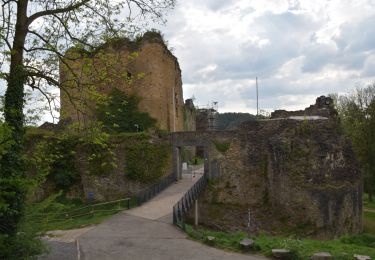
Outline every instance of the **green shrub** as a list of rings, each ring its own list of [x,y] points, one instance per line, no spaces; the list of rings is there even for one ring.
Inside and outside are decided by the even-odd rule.
[[[75,149],[78,143],[76,138],[65,136],[56,136],[54,137],[47,137],[42,139],[35,147],[28,161],[30,167],[33,167],[36,171],[34,178],[38,183],[43,183],[46,178],[54,182],[57,188],[66,190],[72,185],[80,180],[75,164]]]
[[[229,142],[225,142],[213,141],[214,144],[216,148],[219,152],[224,153],[229,149],[230,145],[230,143]]]
[[[126,161],[125,172],[128,178],[144,182],[151,182],[156,180],[162,176],[167,162],[169,152],[168,146],[160,144],[154,144],[150,143],[147,139],[143,140],[139,140],[130,142],[126,145],[125,152]]]

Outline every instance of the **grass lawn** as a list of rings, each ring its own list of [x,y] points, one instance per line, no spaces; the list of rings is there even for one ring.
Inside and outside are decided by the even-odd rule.
[[[315,252],[329,252],[337,259],[353,259],[353,254],[360,254],[375,257],[375,235],[365,234],[355,236],[347,236],[337,240],[323,241],[308,239],[297,239],[281,237],[275,237],[264,235],[260,235],[252,238],[255,242],[257,250],[252,253],[262,254],[270,257],[272,248],[286,248],[292,251],[294,255],[294,259],[309,259]],[[241,252],[240,251],[239,242],[248,235],[244,233],[231,233],[217,232],[204,229],[194,229],[187,224],[186,229],[187,234],[193,239],[204,242],[207,236],[212,236],[216,238],[214,246],[223,249]]]
[[[375,202],[368,203],[367,193],[363,195],[363,205],[364,209],[363,218],[363,225],[364,233],[356,236],[345,236],[339,239],[326,241],[307,239],[299,239],[283,237],[274,237],[266,235],[262,235],[252,238],[255,242],[257,251],[252,252],[255,253],[270,256],[272,248],[286,248],[292,250],[295,255],[294,259],[309,259],[315,252],[330,252],[334,257],[334,259],[353,259],[353,254],[368,255],[375,259]],[[248,237],[246,233],[233,233],[217,232],[199,228],[200,229],[195,229],[188,225],[186,225],[186,232],[191,238],[205,243],[207,236],[212,236],[216,238],[213,246],[223,249],[240,252],[239,242],[244,238]]]

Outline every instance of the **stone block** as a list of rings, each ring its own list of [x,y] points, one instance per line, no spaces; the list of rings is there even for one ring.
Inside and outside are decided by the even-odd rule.
[[[312,260],[327,260],[332,259],[332,255],[330,253],[326,252],[317,252],[319,253],[315,253],[312,257]]]
[[[371,260],[371,257],[369,256],[363,255],[359,255],[355,254],[354,257],[355,260]]]
[[[275,258],[282,259],[286,259],[290,257],[291,255],[291,251],[287,249],[272,249],[272,254]]]
[[[212,236],[207,236],[206,239],[206,243],[210,245],[214,245],[216,240],[216,238]]]
[[[243,250],[250,250],[254,248],[254,241],[252,239],[246,238],[242,240],[241,240],[239,244],[240,244],[240,248]]]

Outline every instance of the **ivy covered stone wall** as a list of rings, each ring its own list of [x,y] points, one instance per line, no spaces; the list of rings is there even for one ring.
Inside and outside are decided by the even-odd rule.
[[[86,199],[89,193],[96,200],[101,201],[117,199],[133,195],[146,188],[166,175],[171,174],[171,158],[168,140],[142,133],[126,133],[111,135],[97,136],[93,139],[86,137],[37,129],[28,134],[29,144],[28,154],[30,169],[29,175],[41,186],[33,196],[33,200],[40,200],[62,189],[67,197],[75,197]]]

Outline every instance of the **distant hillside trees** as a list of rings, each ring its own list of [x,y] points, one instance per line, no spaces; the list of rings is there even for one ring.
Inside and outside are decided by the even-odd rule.
[[[218,115],[218,130],[226,130],[233,129],[237,128],[240,124],[246,121],[251,121],[256,120],[256,116],[248,113],[222,113]]]
[[[340,116],[341,124],[346,135],[351,139],[353,147],[361,167],[364,177],[364,186],[365,190],[369,195],[369,200],[372,201],[375,188],[375,109],[375,83],[362,89],[357,89],[350,95],[333,96]]]

